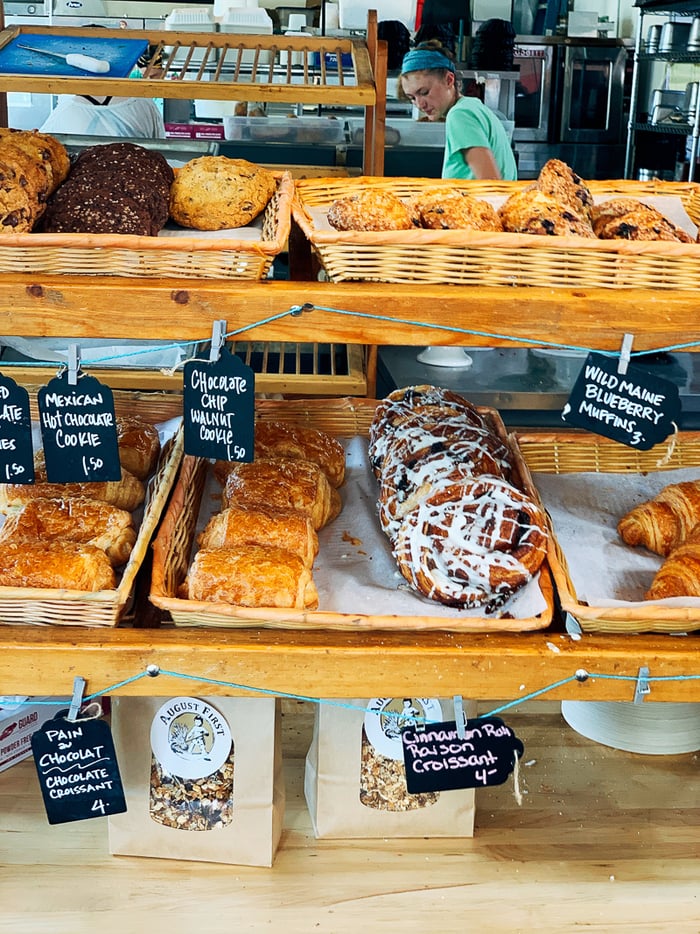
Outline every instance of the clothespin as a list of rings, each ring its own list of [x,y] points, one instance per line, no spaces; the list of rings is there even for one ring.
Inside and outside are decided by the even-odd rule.
[[[635,687],[634,704],[642,704],[645,698],[645,696],[651,694],[651,688],[649,682],[649,668],[645,666],[639,668],[638,674]]]
[[[227,324],[226,320],[221,319],[213,322],[212,327],[210,354],[209,358],[210,362],[216,362],[219,358],[224,342]]]
[[[86,684],[85,679],[77,675],[74,679],[73,694],[67,717],[68,720],[75,721],[77,718],[83,703],[83,697]]]
[[[630,361],[631,351],[634,335],[626,332],[623,337],[618,366],[618,373],[621,375],[626,375]]]
[[[466,739],[465,719],[463,703],[463,699],[461,695],[455,695],[453,699],[456,725],[458,738],[461,739]]]
[[[68,384],[71,386],[76,386],[78,381],[78,376],[80,368],[80,350],[78,344],[70,344],[68,350]]]

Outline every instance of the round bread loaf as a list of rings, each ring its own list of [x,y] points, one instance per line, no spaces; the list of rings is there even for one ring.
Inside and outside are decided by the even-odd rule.
[[[244,159],[232,159],[222,156],[204,156],[190,161],[180,169],[171,187],[170,200],[170,214],[173,220],[184,227],[205,230],[217,230],[246,226],[265,209],[276,189],[278,183],[271,172]]]

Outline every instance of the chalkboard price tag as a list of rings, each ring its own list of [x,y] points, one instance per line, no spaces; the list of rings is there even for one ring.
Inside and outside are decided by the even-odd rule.
[[[188,454],[212,459],[249,462],[253,460],[255,375],[253,370],[224,347],[216,361],[194,360],[184,364],[184,450]]]
[[[0,374],[0,483],[30,484],[34,482],[34,465],[29,397],[27,390],[17,385],[15,381]]]
[[[67,720],[67,711],[61,711],[52,719],[44,723],[32,736],[32,750],[49,824],[71,822],[125,812],[127,808],[112,737],[108,724],[103,719],[89,718]]]
[[[503,784],[514,769],[516,756],[520,758],[525,750],[523,744],[503,721],[496,717],[467,719],[464,738],[459,737],[455,720],[404,728],[401,732],[407,788],[410,794],[490,786]]]
[[[93,377],[81,375],[76,385],[69,385],[67,371],[54,378],[38,392],[39,419],[45,458],[47,478],[51,483],[119,481],[121,475],[113,395],[111,389]]]
[[[569,399],[562,412],[562,418],[565,422],[641,450],[647,450],[662,442],[672,433],[680,418],[680,401],[677,385],[638,366],[629,365],[625,374],[618,373],[618,359],[590,352],[572,389]]]

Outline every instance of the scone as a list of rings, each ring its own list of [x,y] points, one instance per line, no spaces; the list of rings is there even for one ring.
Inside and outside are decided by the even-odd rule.
[[[190,161],[179,170],[171,187],[170,198],[170,215],[175,222],[185,227],[204,230],[218,230],[246,226],[264,210],[276,190],[277,182],[274,175],[266,169],[243,159],[233,159],[222,156],[205,156]]]
[[[330,205],[327,216],[329,224],[336,229],[342,231],[351,230],[366,231],[399,230],[410,229],[414,226],[409,209],[398,197],[389,192],[366,189],[346,197],[337,199]]]
[[[564,162],[557,159],[551,159],[541,169],[536,184],[537,189],[552,196],[561,202],[569,206],[576,214],[580,215],[585,219],[590,219],[593,202],[592,194],[585,181],[575,173],[573,169]]]
[[[577,214],[566,204],[532,186],[510,196],[498,212],[505,231],[548,236],[560,236],[573,235],[590,238],[595,236],[588,220]]]
[[[475,198],[464,190],[451,190],[415,198],[415,205],[419,220],[419,226],[430,229],[469,229],[485,231],[502,231],[502,224],[494,208],[486,201]]]
[[[594,231],[600,239],[624,239],[636,241],[671,241],[689,243],[695,242],[687,232],[678,227],[656,209],[641,202],[636,202],[632,199],[616,199],[606,208],[604,203],[594,216]]]

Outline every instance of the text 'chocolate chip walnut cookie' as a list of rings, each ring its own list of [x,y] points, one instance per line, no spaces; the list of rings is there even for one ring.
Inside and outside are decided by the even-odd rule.
[[[273,173],[262,167],[243,159],[234,159],[221,156],[204,156],[190,161],[179,170],[171,188],[170,203],[170,215],[175,222],[185,227],[203,230],[220,230],[246,226],[264,210],[277,188],[277,181]]]

